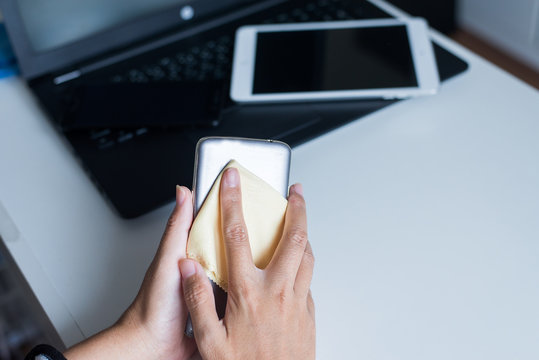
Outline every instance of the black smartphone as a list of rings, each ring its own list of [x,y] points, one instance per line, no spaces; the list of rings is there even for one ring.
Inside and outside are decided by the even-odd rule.
[[[219,123],[222,105],[224,100],[225,88],[223,81],[186,81],[174,83],[170,82],[139,84],[126,83],[90,84],[82,85],[74,89],[61,124],[62,130],[72,130],[90,128],[110,127],[114,128],[145,127],[211,126],[217,126]]]

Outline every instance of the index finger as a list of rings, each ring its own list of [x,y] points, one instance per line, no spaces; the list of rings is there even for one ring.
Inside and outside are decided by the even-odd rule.
[[[285,223],[282,237],[271,261],[267,268],[268,273],[282,281],[290,283],[293,286],[301,262],[308,242],[306,208],[304,199],[302,193],[302,188],[300,184],[295,184],[290,189],[287,208],[285,218]]]
[[[220,190],[221,221],[227,262],[227,267],[229,284],[237,283],[238,280],[244,278],[248,273],[254,269],[254,264],[249,243],[247,229],[243,217],[241,191],[240,179],[238,170],[234,168],[228,168],[223,173]]]

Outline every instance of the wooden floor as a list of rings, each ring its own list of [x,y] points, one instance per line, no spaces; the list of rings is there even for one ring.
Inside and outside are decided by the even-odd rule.
[[[516,59],[499,49],[478,37],[468,32],[462,30],[458,30],[450,36],[452,39],[471,50],[475,53],[486,59],[539,90],[539,72]]]

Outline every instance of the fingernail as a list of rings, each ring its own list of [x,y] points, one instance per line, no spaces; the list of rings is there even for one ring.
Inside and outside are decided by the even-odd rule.
[[[190,277],[196,273],[196,269],[195,264],[193,261],[186,259],[182,261],[181,261],[179,265],[181,275],[183,279],[186,279]]]
[[[183,190],[181,186],[177,185],[176,186],[176,201],[179,206],[181,206],[183,203],[185,199],[186,195],[184,190]]]
[[[298,183],[292,185],[290,191],[300,195],[303,196],[303,189],[302,184]]]
[[[224,177],[224,184],[229,187],[234,188],[238,186],[239,184],[239,177],[238,170],[234,168],[230,168],[225,171],[223,175]]]

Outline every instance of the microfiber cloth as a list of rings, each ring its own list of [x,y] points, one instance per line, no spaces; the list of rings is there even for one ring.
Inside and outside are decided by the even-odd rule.
[[[2,78],[14,75],[18,73],[18,70],[15,57],[9,42],[6,31],[4,25],[0,22],[0,78]]]
[[[248,234],[254,264],[260,269],[264,269],[270,261],[281,237],[283,230],[286,210],[288,202],[280,193],[255,175],[244,168],[233,159],[225,168],[234,167],[238,169],[241,185],[243,214]],[[223,236],[222,232],[219,194],[222,171],[209,192],[193,223],[190,233],[187,248],[187,256],[198,261],[205,269],[208,276],[226,292],[228,288],[228,275]]]

